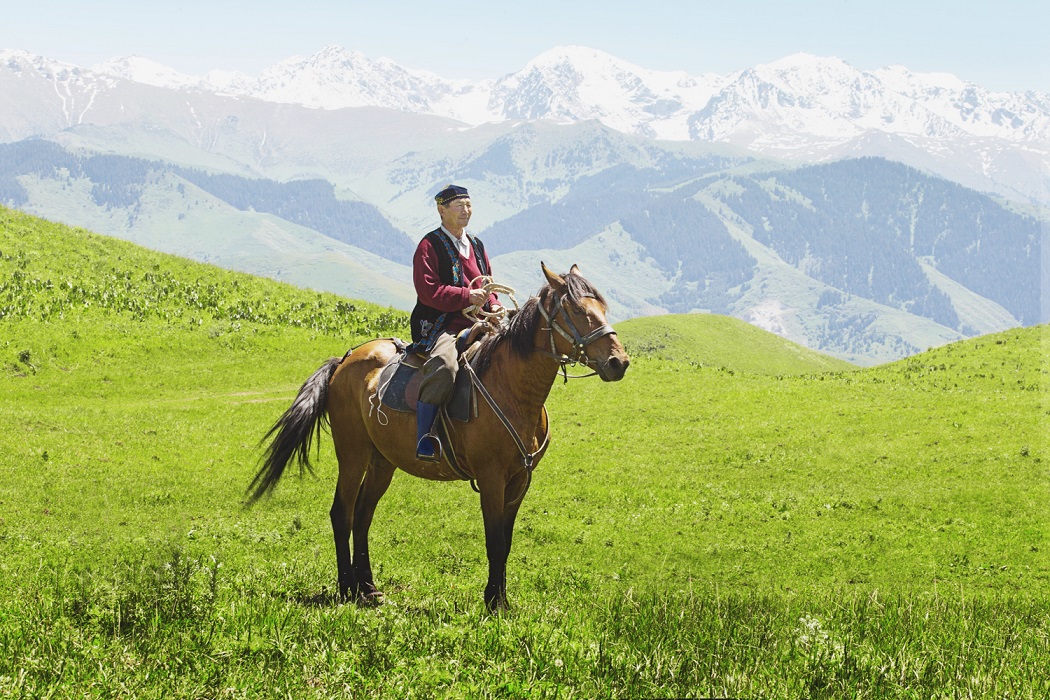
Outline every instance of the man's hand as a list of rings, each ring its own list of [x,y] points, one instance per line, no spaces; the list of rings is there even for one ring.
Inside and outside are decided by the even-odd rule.
[[[490,324],[495,327],[499,327],[501,320],[500,315],[494,315],[487,319]],[[498,304],[494,304],[491,309],[491,313],[497,314],[501,311],[503,307]]]
[[[484,289],[472,289],[469,293],[469,305],[482,307],[488,300],[489,294]]]

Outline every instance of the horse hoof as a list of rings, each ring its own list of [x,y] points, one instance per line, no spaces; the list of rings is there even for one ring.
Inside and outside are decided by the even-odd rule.
[[[374,608],[384,604],[385,602],[385,596],[381,591],[375,590],[367,592],[363,592],[359,594],[356,601],[358,606],[364,608]]]
[[[508,602],[505,598],[500,598],[492,600],[486,602],[487,609],[491,614],[496,615],[506,613],[510,611],[510,606]]]

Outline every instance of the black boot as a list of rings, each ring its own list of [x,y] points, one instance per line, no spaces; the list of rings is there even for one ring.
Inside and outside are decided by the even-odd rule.
[[[440,407],[439,405],[417,402],[417,451],[416,455],[419,460],[429,462],[439,462],[441,458],[441,446],[439,438],[431,432]]]

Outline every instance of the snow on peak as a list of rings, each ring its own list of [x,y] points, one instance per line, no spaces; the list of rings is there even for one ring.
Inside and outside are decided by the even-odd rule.
[[[600,50],[573,45],[556,47],[542,53],[527,63],[523,70],[552,68],[556,66],[571,65],[583,70],[605,70],[612,66],[634,70],[641,69]]]
[[[0,49],[0,62],[8,63],[11,62],[31,62],[35,59],[42,58],[21,49]]]
[[[431,100],[448,83],[430,74],[412,72],[387,59],[371,60],[360,52],[348,50],[338,45],[328,45],[317,53],[307,57],[295,57],[279,62],[264,71],[246,93],[264,100],[300,104],[310,107],[328,109],[367,106],[377,106],[416,112],[431,112]]]
[[[915,96],[942,91],[948,91],[959,92],[964,90],[970,85],[953,74],[945,73],[916,73],[901,65],[895,64],[872,72],[885,86],[902,94]]]
[[[256,79],[240,71],[210,70],[202,77],[202,86],[209,87],[219,93],[232,94],[244,94],[249,93]]]
[[[328,45],[315,54],[306,57],[300,56],[294,56],[281,61],[266,69],[260,76],[260,81],[276,75],[292,73],[351,70],[356,67],[370,62],[362,53],[349,50],[337,45]]]
[[[195,89],[326,109],[370,106],[441,116],[476,125],[492,121],[547,119],[565,123],[594,120],[618,131],[663,139],[721,141],[774,153],[844,144],[862,134],[890,134],[947,140],[965,134],[1006,139],[1046,141],[1050,128],[1050,94],[992,93],[947,73],[914,73],[899,64],[872,71],[859,70],[840,58],[798,53],[725,76],[648,70],[599,50],[577,45],[557,46],[535,57],[519,71],[486,81],[447,80],[427,71],[404,68],[388,58],[373,59],[333,43],[310,56],[291,57],[268,67],[257,78],[230,71],[211,71],[202,78],[188,76],[138,55],[113,58],[87,71],[18,50],[0,50],[0,70],[38,74],[52,81],[90,81],[100,75],[174,89]]]
[[[855,81],[863,79],[863,73],[842,60],[834,57],[819,57],[804,53],[798,53],[770,63],[756,66],[744,74],[783,89],[799,93],[819,93],[838,89]]]
[[[695,77],[683,72],[662,72],[645,69],[599,50],[578,46],[560,46],[540,54],[520,71],[495,81],[489,105],[505,119],[550,119],[567,122],[595,119],[619,131],[663,138],[688,138],[687,118],[689,114],[703,107],[725,80],[716,76]]]
[[[178,89],[194,86],[200,83],[200,78],[186,75],[164,65],[138,55],[115,57],[91,67],[92,72],[100,73],[122,79],[159,87]]]
[[[29,69],[39,72],[55,74],[77,74],[81,73],[81,68],[76,65],[48,58],[20,49],[5,49],[0,51],[0,67],[5,67],[11,70],[18,71]]]

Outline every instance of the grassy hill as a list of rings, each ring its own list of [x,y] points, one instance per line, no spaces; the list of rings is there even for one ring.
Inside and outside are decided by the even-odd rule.
[[[380,334],[394,328],[405,329],[406,315],[365,302],[352,302],[329,293],[317,293],[153,251],[109,237],[55,224],[0,206],[0,320],[25,320],[49,323],[66,320],[75,321],[105,317],[143,322],[154,321],[185,330],[208,325],[213,332],[237,331],[243,323],[252,326],[255,332],[268,327],[297,327],[325,333]]]
[[[260,454],[258,439],[288,405],[302,380],[326,359],[373,335],[407,335],[403,314],[152,253],[114,240],[0,209],[0,688],[0,697],[112,695],[155,697],[373,696],[532,697],[896,697],[952,695],[1041,697],[1049,693],[1050,635],[1047,445],[1047,327],[1020,329],[959,343],[870,370],[822,371],[765,336],[714,317],[678,317],[648,328],[626,323],[617,328],[636,354],[626,378],[615,385],[593,380],[554,384],[549,402],[554,440],[520,512],[508,576],[513,612],[495,619],[484,613],[480,594],[486,575],[478,499],[464,483],[438,484],[398,475],[379,508],[372,532],[372,565],[391,602],[376,611],[337,603],[328,510],[336,473],[330,439],[319,441],[316,478],[287,479],[271,498],[248,510],[241,503]]]
[[[855,369],[854,365],[809,349],[732,317],[710,314],[687,314],[635,318],[618,324],[616,330],[632,357],[643,356],[726,369],[742,372],[775,375],[814,373]]]

